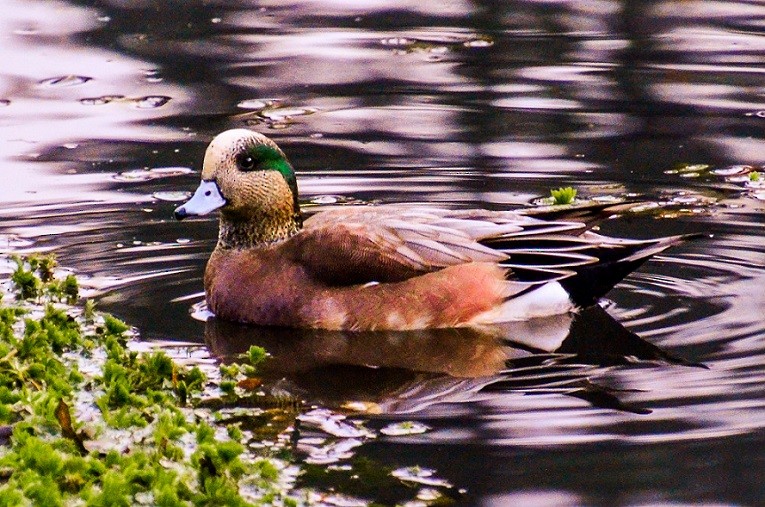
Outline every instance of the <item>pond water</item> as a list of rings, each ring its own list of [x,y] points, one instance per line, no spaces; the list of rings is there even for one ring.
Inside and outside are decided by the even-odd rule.
[[[351,454],[395,468],[414,465],[430,468],[460,491],[458,502],[474,505],[761,504],[765,501],[765,179],[765,5],[750,1],[522,1],[382,2],[377,0],[293,2],[4,1],[0,9],[0,176],[0,251],[56,251],[60,264],[74,270],[98,305],[136,326],[146,340],[205,343],[210,354],[224,356],[260,343],[274,355],[264,378],[311,404],[339,411],[353,405],[373,429],[401,420],[417,420],[432,428],[423,434],[383,437],[355,448]],[[190,308],[203,300],[201,274],[216,237],[216,217],[176,223],[171,211],[196,188],[203,151],[216,132],[245,125],[275,138],[296,167],[303,201],[313,206],[357,202],[421,202],[500,209],[523,206],[563,185],[573,185],[582,197],[626,197],[661,204],[654,212],[620,217],[601,224],[605,234],[640,237],[699,232],[714,236],[673,248],[628,277],[601,305],[578,316],[513,326],[497,335],[461,331],[352,335],[250,329],[192,318]],[[392,501],[382,490],[371,500]]]

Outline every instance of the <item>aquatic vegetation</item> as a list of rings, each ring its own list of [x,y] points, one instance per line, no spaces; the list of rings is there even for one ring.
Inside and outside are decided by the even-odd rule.
[[[417,421],[403,421],[401,422],[391,424],[381,429],[380,432],[386,435],[393,436],[401,436],[421,434],[430,430],[430,427]]]
[[[250,456],[243,460],[244,446],[214,429],[212,412],[198,414],[183,408],[202,393],[207,378],[198,367],[186,368],[176,363],[163,351],[136,352],[130,348],[131,330],[125,323],[111,316],[98,314],[91,303],[81,307],[60,304],[61,299],[77,299],[77,280],[71,275],[57,281],[53,257],[34,256],[16,260],[17,266],[8,285],[18,303],[0,308],[0,422],[11,435],[7,445],[0,447],[0,505],[61,505],[73,503],[92,505],[128,505],[139,503],[162,505],[250,505],[264,494],[275,500],[286,495],[275,481],[285,465]],[[257,485],[259,493],[246,499],[239,483],[246,477],[248,483]],[[265,358],[263,349],[250,351],[254,363]]]
[[[381,40],[380,43],[384,46],[391,47],[395,55],[403,55],[415,53],[421,53],[428,54],[432,56],[439,56],[447,53],[454,52],[467,48],[485,48],[494,45],[494,39],[487,35],[474,34],[462,35],[445,35],[413,35],[388,37]]]
[[[9,280],[0,284],[2,296],[0,310],[0,506],[23,505],[127,505],[196,506],[304,505],[324,502],[330,495],[321,492],[327,478],[355,485],[348,493],[383,498],[393,484],[397,502],[418,493],[410,488],[411,478],[400,478],[380,464],[355,458],[351,449],[376,436],[358,421],[346,421],[342,415],[314,410],[304,414],[300,401],[262,391],[258,370],[269,354],[261,347],[252,346],[234,362],[207,369],[181,364],[170,351],[137,342],[135,330],[114,316],[97,312],[92,301],[78,302],[78,286],[75,275],[61,273],[52,256],[15,257],[16,267]],[[301,453],[301,444],[293,445],[297,419],[313,433],[327,434],[327,446],[313,446],[301,467],[295,464],[294,452]],[[320,473],[321,466],[309,464],[311,452],[325,456],[323,468],[342,459],[355,459],[353,466],[337,468],[328,475]],[[426,504],[451,504],[449,483],[441,481],[441,490],[425,492]],[[351,478],[359,470],[362,462],[364,481]],[[343,497],[358,504],[367,504],[357,498]],[[409,434],[428,429],[406,428]],[[312,480],[317,474],[326,480]]]
[[[137,109],[155,109],[163,106],[173,99],[172,97],[160,95],[152,96],[130,97],[126,97],[122,95],[105,95],[105,96],[81,98],[80,103],[87,106],[99,106],[114,103],[126,103]]]
[[[571,204],[574,200],[577,194],[577,190],[571,187],[563,187],[551,190],[552,204],[555,205],[564,205]]]
[[[17,269],[12,273],[11,280],[17,289],[16,296],[17,299],[30,299],[38,297],[40,293],[41,282],[38,276],[35,275],[33,271],[25,269],[23,262],[17,260]]]
[[[297,106],[292,106],[284,103],[279,99],[252,99],[239,102],[238,107],[248,110],[247,112],[236,115],[236,119],[241,119],[245,124],[250,126],[259,125],[264,125],[269,128],[274,129],[282,129],[287,128],[293,124],[296,118],[312,115],[320,111],[316,108]]]
[[[725,193],[721,195],[721,199],[729,198],[731,189],[739,188],[741,196],[763,200],[763,195],[761,190],[763,186],[762,175],[763,166],[757,166],[740,164],[714,168],[705,164],[697,164],[693,165],[681,165],[669,170],[664,171],[665,174],[678,175],[684,178],[696,178],[719,186]]]
[[[22,259],[18,257],[13,258],[17,266],[10,278],[16,289],[15,297],[20,300],[35,299],[41,297],[43,293],[53,300],[74,303],[79,295],[79,287],[76,277],[70,273],[61,279],[57,279],[54,272],[57,264],[54,257],[50,255],[32,255]]]

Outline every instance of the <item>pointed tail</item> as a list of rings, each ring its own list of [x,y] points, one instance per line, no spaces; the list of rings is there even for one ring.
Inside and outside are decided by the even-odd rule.
[[[642,241],[622,240],[607,238],[603,244],[604,248],[599,248],[592,254],[598,257],[598,262],[571,267],[575,274],[560,280],[561,285],[570,295],[572,300],[577,306],[584,307],[593,304],[607,293],[619,282],[653,256],[673,246],[686,241],[709,236],[702,234],[689,234]],[[598,236],[591,233],[587,233],[592,237]]]

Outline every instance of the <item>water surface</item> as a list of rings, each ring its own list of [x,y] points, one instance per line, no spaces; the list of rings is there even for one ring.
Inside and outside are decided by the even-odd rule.
[[[138,327],[145,339],[204,343],[212,354],[228,355],[251,343],[265,344],[275,356],[266,377],[294,395],[336,411],[352,402],[376,430],[393,421],[416,419],[433,428],[424,434],[383,437],[354,449],[354,455],[396,468],[413,465],[431,468],[465,494],[456,496],[465,504],[588,505],[690,503],[761,504],[764,497],[765,428],[765,289],[765,188],[748,174],[763,169],[765,8],[757,2],[555,2],[259,2],[6,2],[0,17],[0,156],[2,163],[0,250],[12,252],[51,250],[79,275],[100,306]],[[602,233],[640,237],[705,231],[714,237],[675,248],[647,264],[609,294],[602,307],[568,321],[555,320],[505,331],[504,339],[461,331],[358,336],[239,329],[192,319],[188,310],[202,299],[202,272],[217,235],[215,218],[173,223],[171,211],[195,189],[205,145],[220,130],[247,125],[276,139],[296,166],[303,201],[309,205],[351,202],[420,202],[499,209],[526,205],[561,185],[574,185],[585,198],[630,197],[661,204],[658,212],[625,216],[602,224]]]

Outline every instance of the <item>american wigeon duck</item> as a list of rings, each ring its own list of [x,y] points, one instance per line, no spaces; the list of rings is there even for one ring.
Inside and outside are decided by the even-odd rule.
[[[250,130],[234,128],[215,136],[205,153],[200,185],[190,200],[175,210],[177,220],[220,210],[219,240],[208,262],[204,278],[207,304],[218,318],[250,324],[342,330],[399,330],[475,326],[561,314],[592,304],[649,257],[685,239],[679,236],[640,241],[605,237],[591,232],[586,221],[556,219],[556,212],[533,216],[511,211],[459,210],[403,205],[352,206],[320,212],[304,219],[299,203],[295,172],[281,149],[270,138]]]

